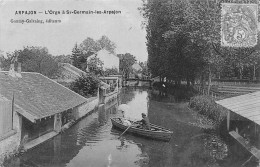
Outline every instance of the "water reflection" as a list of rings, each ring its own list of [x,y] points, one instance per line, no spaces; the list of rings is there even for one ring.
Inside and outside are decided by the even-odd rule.
[[[187,141],[186,145],[181,148],[180,156],[182,157],[181,161],[180,162],[180,166],[219,166],[218,161],[220,160],[224,160],[227,156],[228,150],[227,145],[218,137],[213,135],[202,133],[204,134],[197,135],[192,137],[191,140]]]
[[[208,132],[198,127],[192,126],[188,123],[194,119],[187,109],[186,104],[181,102],[172,104],[163,103],[159,95],[153,95],[150,90],[146,89],[128,88],[122,90],[122,94],[119,96],[119,100],[115,100],[101,106],[94,112],[63,133],[35,148],[29,151],[5,164],[5,166],[19,166],[23,167],[42,166],[57,166],[98,167],[107,166],[114,167],[116,166],[163,167],[175,166],[180,167],[186,166],[195,167],[213,166],[234,167],[240,166],[252,156],[246,152],[241,146],[234,141],[225,141],[220,138],[216,132]],[[117,112],[117,108],[120,103],[129,105],[130,109],[128,117],[132,119],[141,119],[141,112],[147,113],[149,118],[152,123],[165,127],[172,130],[174,134],[170,142],[164,142],[152,140],[134,136],[126,133],[119,140],[118,137],[122,132],[113,128],[110,119],[112,117],[122,116]],[[252,163],[252,159],[243,166],[251,166],[256,167],[257,163]]]

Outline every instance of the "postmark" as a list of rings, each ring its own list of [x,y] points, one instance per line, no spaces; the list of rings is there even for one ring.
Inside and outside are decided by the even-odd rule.
[[[258,13],[258,5],[256,4],[244,4],[226,3],[222,3],[222,9],[221,14],[222,18],[221,23],[221,45],[225,47],[254,47],[257,43],[258,19],[257,21]]]

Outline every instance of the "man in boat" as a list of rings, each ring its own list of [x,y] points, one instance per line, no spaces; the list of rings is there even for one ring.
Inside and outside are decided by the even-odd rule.
[[[149,129],[151,129],[149,120],[145,113],[142,113],[142,120],[136,122],[139,123],[140,123],[143,129],[151,130]]]

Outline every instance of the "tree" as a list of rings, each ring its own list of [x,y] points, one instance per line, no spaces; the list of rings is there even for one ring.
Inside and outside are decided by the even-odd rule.
[[[141,71],[142,75],[147,76],[149,76],[148,65],[147,67],[147,62],[146,61],[144,62],[139,62],[140,67],[141,65],[142,70]]]
[[[127,77],[128,79],[130,72],[132,72],[132,65],[136,62],[136,58],[132,55],[129,53],[125,53],[127,54],[120,54],[116,55],[118,56],[120,60],[119,65],[119,70],[123,75],[126,79]]]
[[[2,52],[0,56],[0,68],[3,70],[8,71],[10,67],[11,61],[13,57],[14,56],[10,53],[7,53],[6,56],[8,57],[4,57],[3,52]]]
[[[214,64],[221,64],[217,61],[219,60],[223,61],[227,60],[237,67],[239,74],[239,78],[243,78],[243,70],[247,64],[245,60],[246,57],[250,57],[255,51],[259,50],[259,46],[257,44],[255,47],[247,48],[240,48],[222,47],[219,42],[221,37],[219,32],[221,31],[221,3],[226,1],[217,1],[219,2],[211,1],[205,1],[191,0],[191,5],[194,10],[188,10],[187,14],[190,14],[189,20],[193,20],[194,23],[197,22],[193,25],[199,25],[199,31],[196,31],[196,33],[193,33],[196,38],[204,42],[208,49],[208,50],[215,51],[208,57],[205,57],[209,67],[214,66]],[[259,3],[254,0],[250,3]],[[217,55],[219,59],[213,59]],[[228,1],[232,2],[236,3],[236,1]],[[216,54],[212,58],[209,57]],[[243,1],[246,3],[249,1]],[[209,68],[209,72],[210,70],[212,68]],[[221,67],[225,68],[224,66]]]
[[[115,50],[116,46],[115,43],[110,40],[107,36],[103,35],[97,42],[97,43],[100,48],[99,48],[100,50],[104,49],[110,52],[111,53],[115,54]]]
[[[103,69],[103,64],[104,64],[96,55],[92,57],[88,60],[87,65],[87,67],[89,71],[90,72],[94,74],[100,76],[101,74],[102,76],[104,72]]]
[[[12,53],[7,53],[7,58],[3,59],[1,63],[2,63],[5,70],[8,70],[13,59],[16,58],[18,59],[16,60],[22,64],[22,71],[29,72],[37,72],[51,78],[56,77],[58,74],[58,64],[54,59],[52,55],[48,53],[48,49],[44,47],[36,47],[32,46],[30,47],[26,47],[25,46],[23,50],[16,50]]]
[[[71,58],[73,56],[69,55],[57,55],[59,56],[54,56],[54,60],[58,63],[66,63],[73,64],[73,62]]]
[[[82,51],[88,52],[91,51],[95,53],[96,52],[100,50],[100,47],[98,43],[93,39],[89,37],[87,37],[80,45],[79,49]]]
[[[95,96],[97,93],[100,81],[97,76],[91,74],[85,75],[84,75],[80,77],[70,84],[70,89],[79,94],[83,96],[89,98],[87,97]]]
[[[115,47],[116,49],[115,43],[111,41],[108,37],[103,35],[100,39],[96,41],[93,39],[89,37],[84,40],[79,46],[76,44],[73,49],[72,51],[72,55],[73,65],[78,68],[84,71],[86,71],[87,66],[89,63],[91,67],[95,72],[100,73],[101,71],[99,70],[101,69],[95,68],[99,66],[95,65],[95,67],[92,67],[93,63],[93,61],[97,63],[98,61],[92,59],[91,62],[87,62],[88,57],[103,49],[105,49],[111,53],[115,53]]]
[[[105,49],[111,53],[115,53],[115,49],[116,47],[115,43],[110,40],[107,36],[103,35],[101,38],[95,41],[95,40],[89,37],[83,41],[80,45],[80,47],[79,47],[81,51],[85,51],[86,53],[91,52],[95,53],[99,51],[100,50]]]
[[[219,33],[221,29],[221,3],[226,0],[218,1],[213,1],[209,0],[205,1],[197,0],[150,0],[144,1],[143,5],[140,9],[146,21],[142,24],[146,27],[147,35],[148,67],[153,76],[160,76],[161,79],[165,77],[169,80],[175,80],[175,83],[179,85],[181,80],[186,80],[189,85],[190,80],[195,80],[195,78],[201,78],[201,83],[204,83],[207,74],[210,87],[211,76],[216,72],[219,76],[227,61],[229,59],[239,72],[241,77],[247,64],[245,57],[250,57],[257,50],[258,46],[251,48],[232,48],[222,47],[219,42],[221,37]]]
[[[72,64],[76,67],[80,69],[81,69],[82,65],[82,64],[86,63],[86,60],[83,55],[82,50],[78,47],[77,42],[72,50],[72,55],[71,60],[72,58]]]

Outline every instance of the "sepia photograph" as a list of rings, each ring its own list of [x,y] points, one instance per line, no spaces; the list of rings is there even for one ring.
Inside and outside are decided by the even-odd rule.
[[[260,0],[46,0],[0,0],[0,167],[7,167],[260,167],[260,15]]]

